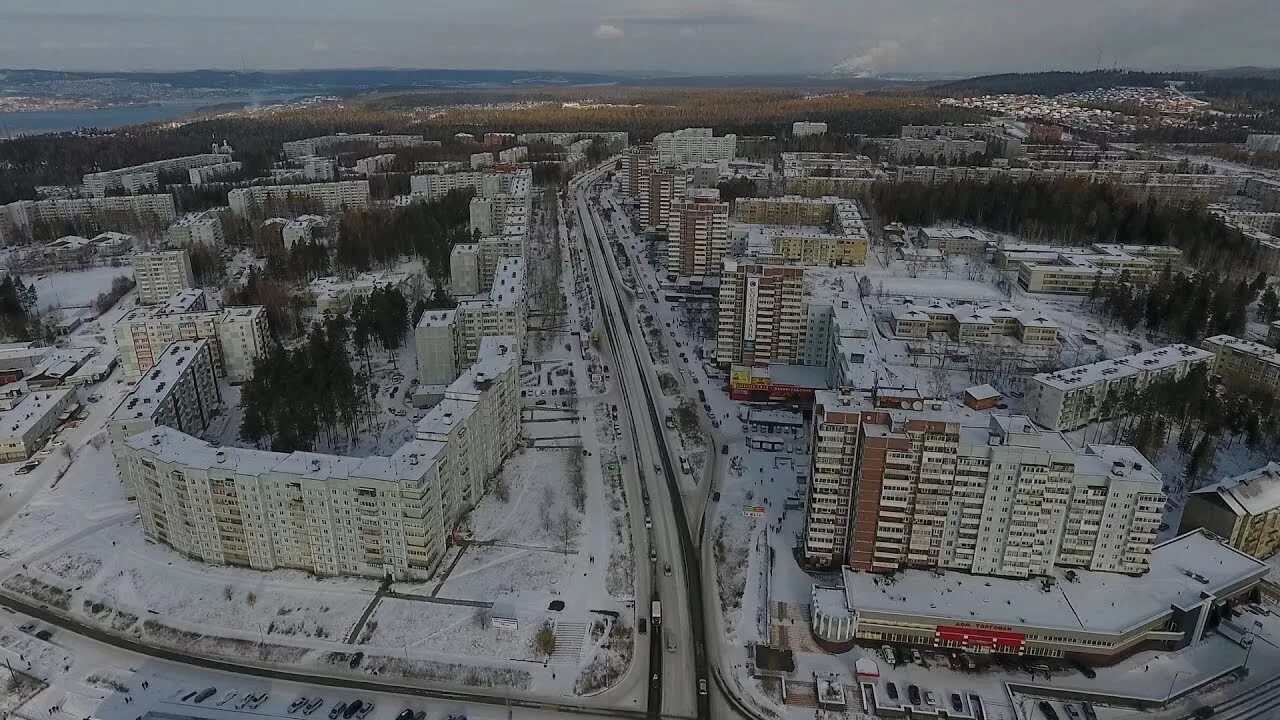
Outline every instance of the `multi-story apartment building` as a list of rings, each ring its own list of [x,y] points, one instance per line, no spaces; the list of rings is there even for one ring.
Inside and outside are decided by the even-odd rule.
[[[450,257],[450,294],[456,296],[474,295],[480,293],[480,245],[476,243],[460,243],[453,246]]]
[[[354,167],[357,173],[366,176],[387,172],[393,169],[395,165],[397,156],[392,153],[388,154],[381,154],[368,157],[357,160]]]
[[[164,305],[137,308],[129,312],[116,323],[114,330],[123,373],[129,379],[141,377],[154,366],[170,344],[176,341],[210,340],[216,372],[232,383],[244,382],[252,376],[254,361],[267,353],[269,335],[265,309],[260,306],[233,307],[222,310],[208,310],[202,290],[188,290],[173,297]]]
[[[722,265],[717,328],[716,362],[723,367],[734,365],[798,364],[803,353],[804,297],[804,268],[797,267],[741,263],[735,260],[725,260]]]
[[[514,164],[526,162],[529,156],[529,148],[526,146],[516,146],[497,152],[497,161],[502,164]]]
[[[714,136],[711,128],[686,128],[686,129],[658,134],[653,141],[653,146],[662,161],[666,163],[685,163],[724,160],[731,160],[736,156],[737,136],[732,134],[719,137]]]
[[[318,202],[325,213],[338,213],[346,209],[367,209],[370,201],[368,180],[349,180],[329,183],[316,183],[285,185],[261,185],[234,189],[228,192],[228,202],[233,212],[241,216],[259,213],[270,203],[286,203],[292,198],[302,198]]]
[[[1135,448],[1093,444],[1077,450],[1059,433],[1038,431],[1027,417],[962,414],[941,402],[921,400],[917,391],[906,389],[840,395],[822,390],[815,401],[810,485],[804,544],[806,559],[818,565],[846,564],[856,570],[886,572],[908,567],[938,567],[986,575],[1024,577],[1049,574],[1054,566],[1064,566],[1137,575],[1146,572],[1165,500],[1160,475]]]
[[[165,236],[170,245],[183,248],[198,244],[217,249],[225,247],[225,232],[217,210],[209,210],[185,214],[168,228]]]
[[[1258,558],[1268,558],[1280,549],[1280,464],[1269,462],[1264,467],[1234,476],[1189,493],[1180,521],[1179,533],[1183,534],[1203,528],[1221,537],[1236,549]]]
[[[784,196],[771,198],[743,198],[735,203],[735,219],[741,224],[764,227],[745,227],[749,234],[763,235],[767,238],[772,256],[784,262],[809,266],[850,265],[864,265],[869,237],[858,201],[829,196],[814,199],[797,196]]]
[[[232,161],[198,167],[190,168],[188,172],[189,180],[192,185],[198,185],[212,183],[232,177],[241,172],[243,167],[240,161]]]
[[[1096,286],[1106,287],[1122,279],[1135,283],[1149,283],[1167,268],[1173,268],[1180,264],[1182,257],[1181,251],[1173,247],[1102,244],[1095,244],[1085,248],[1073,248],[1037,245],[1006,245],[996,251],[994,261],[999,269],[1016,269],[1018,284],[1029,292],[1065,294],[1089,294]]]
[[[114,411],[108,425],[108,434],[119,461],[126,440],[136,434],[163,425],[188,434],[201,434],[221,403],[211,340],[202,340],[178,341],[169,344]]]
[[[729,249],[728,227],[729,203],[697,198],[673,201],[667,231],[667,273],[669,277],[715,275],[720,269],[722,261]]]
[[[527,329],[527,306],[524,260],[517,257],[506,257],[498,264],[490,291],[487,296],[465,299],[452,310],[427,310],[415,328],[415,340],[418,351],[418,368],[420,385],[426,387],[447,385],[456,378],[460,370],[474,361],[484,337],[509,336],[512,352],[519,356]]]
[[[164,302],[185,289],[196,287],[189,254],[186,250],[160,250],[135,253],[132,258],[137,291],[137,296],[139,304],[152,304]]]
[[[29,236],[35,224],[41,223],[55,227],[66,225],[78,226],[93,221],[104,221],[110,224],[123,223],[129,225],[157,225],[162,228],[174,222],[177,216],[173,195],[167,194],[146,194],[142,195],[50,199],[42,200],[21,200],[0,206],[0,230],[5,236]]]
[[[604,131],[562,131],[560,132],[538,132],[520,133],[516,138],[516,142],[523,145],[534,144],[549,144],[564,147],[582,140],[599,140],[610,146],[615,151],[629,146],[629,136],[628,132]]]
[[[521,188],[532,188],[532,172],[528,167],[520,168],[504,166],[489,168],[482,172],[433,173],[410,176],[411,193],[428,201],[439,198],[454,190],[471,190],[481,197],[488,197],[504,193],[520,193]]]
[[[1217,335],[1205,339],[1202,343],[1202,347],[1214,356],[1213,370],[1214,374],[1237,383],[1256,385],[1271,391],[1280,388],[1280,355],[1275,348],[1263,344],[1226,335]]]
[[[829,128],[826,122],[797,121],[793,123],[792,130],[792,136],[797,138],[821,135],[825,134]]]
[[[522,222],[526,224],[531,208],[531,196],[532,188],[531,175],[521,174],[513,177],[508,191],[478,195],[471,199],[469,207],[469,229],[473,234],[478,232],[483,236],[498,234],[510,216],[512,210],[520,211],[525,216]]]
[[[476,364],[446,390],[445,400],[418,424],[416,437],[389,457],[356,458],[302,452],[282,453],[213,446],[165,425],[123,439],[116,449],[123,477],[136,496],[144,532],[151,539],[204,562],[245,566],[261,570],[294,568],[321,575],[354,575],[398,579],[425,579],[435,571],[444,554],[447,537],[459,516],[474,505],[519,438],[519,357],[499,338],[490,338]]]
[[[320,232],[328,229],[330,222],[328,217],[313,215],[303,215],[286,222],[281,229],[281,239],[285,250],[291,249],[294,245],[310,243],[317,240]]]
[[[122,192],[132,195],[153,191],[159,188],[159,174],[169,172],[185,172],[193,168],[224,164],[229,161],[229,155],[218,153],[208,153],[160,160],[124,168],[87,174],[83,176],[83,183],[86,193],[95,198],[103,198],[110,192]]]
[[[1180,379],[1197,367],[1215,368],[1214,352],[1182,344],[1169,346],[1123,357],[1032,376],[1027,381],[1024,402],[1024,412],[1039,425],[1054,430],[1073,430],[1094,421],[1111,419],[1118,410],[1119,401],[1141,391],[1157,379]]]
[[[377,148],[402,148],[440,145],[440,141],[429,141],[418,135],[376,135],[364,133],[337,134],[293,141],[283,143],[283,150],[286,158],[291,160],[305,157],[323,155],[332,147],[353,144],[371,145]]]
[[[647,195],[647,185],[642,186],[642,179],[646,177],[657,168],[657,153],[652,145],[641,145],[628,148],[623,157],[624,186],[630,196],[634,198],[641,198]]]
[[[646,227],[664,230],[668,228],[670,222],[672,205],[683,198],[685,194],[686,177],[683,171],[677,168],[670,167],[665,169],[655,170],[641,176],[640,215],[641,221]]]

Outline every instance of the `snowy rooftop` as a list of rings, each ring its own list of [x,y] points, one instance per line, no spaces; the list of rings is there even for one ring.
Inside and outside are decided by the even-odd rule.
[[[1203,341],[1206,345],[1226,347],[1236,352],[1249,355],[1261,360],[1265,360],[1273,364],[1280,364],[1280,355],[1275,348],[1256,342],[1242,339],[1228,335],[1218,335],[1207,338]]]
[[[966,389],[964,393],[976,400],[992,399],[1001,397],[1001,393],[989,384],[983,384]]]
[[[1104,380],[1114,380],[1145,371],[1159,370],[1185,363],[1208,362],[1215,356],[1211,352],[1185,344],[1177,344],[1155,349],[1132,355],[1048,373],[1040,373],[1033,376],[1032,380],[1062,391],[1088,386]]]
[[[20,438],[41,420],[69,394],[73,394],[76,390],[69,388],[56,388],[51,390],[32,392],[22,397],[14,408],[0,413],[0,435],[10,438]]]
[[[472,396],[480,394],[494,378],[508,371],[519,362],[516,347],[515,338],[510,336],[486,336],[481,339],[477,354],[477,360],[463,373],[446,388],[447,393],[460,396]]]
[[[162,461],[210,471],[224,471],[235,474],[256,476],[268,473],[285,473],[316,480],[345,479],[363,479],[392,482],[403,480],[419,481],[430,467],[430,457],[419,456],[418,451],[428,452],[432,443],[410,442],[391,458],[377,456],[365,458],[348,457],[306,452],[283,453],[260,450],[216,446],[166,426],[158,426],[128,438],[129,447],[153,453]]]
[[[112,420],[122,421],[153,416],[164,400],[173,390],[183,375],[189,370],[203,350],[209,346],[209,340],[180,341],[169,344],[162,352],[156,363],[138,382],[112,414]]]
[[[1215,495],[1235,513],[1240,516],[1260,515],[1280,507],[1280,464],[1268,462],[1266,466],[1229,478],[1195,491],[1194,494]]]
[[[946,572],[940,576],[929,570],[908,570],[897,573],[891,582],[884,576],[844,570],[846,605],[856,612],[930,617],[945,623],[959,620],[1083,632],[1120,633],[1157,621],[1175,610],[1192,608],[1204,598],[1266,575],[1267,565],[1216,540],[1198,530],[1157,545],[1150,556],[1150,570],[1140,577],[1075,569],[1076,582],[1066,580],[1064,568],[1053,571],[1054,582],[1046,593],[1039,578],[1020,580]]]

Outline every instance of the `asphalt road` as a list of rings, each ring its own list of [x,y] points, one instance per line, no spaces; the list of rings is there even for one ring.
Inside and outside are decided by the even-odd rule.
[[[630,320],[635,302],[625,291],[616,265],[609,262],[610,249],[596,213],[589,208],[588,187],[603,173],[598,169],[575,180],[570,189],[571,198],[588,251],[593,279],[601,295],[601,319],[619,365],[619,379],[629,414],[633,417],[637,437],[649,436],[639,446],[650,446],[649,455],[663,480],[648,485],[653,504],[655,531],[675,532],[677,543],[668,543],[666,557],[672,557],[673,578],[677,576],[674,557],[678,552],[678,578],[683,581],[683,593],[670,582],[659,594],[664,598],[663,606],[675,605],[685,611],[676,614],[664,611],[665,631],[678,619],[688,624],[688,633],[681,632],[680,643],[692,649],[692,673],[688,677],[691,688],[678,673],[662,672],[663,652],[651,652],[651,668],[650,711],[660,696],[664,714],[682,714],[678,709],[693,694],[697,718],[710,718],[708,694],[696,692],[710,684],[703,617],[702,584],[698,549],[693,540],[673,458],[665,436],[652,385],[656,378],[642,367],[641,360],[648,352],[642,341],[637,342],[638,331]],[[685,687],[670,687],[678,682]],[[701,507],[694,510],[701,516]]]

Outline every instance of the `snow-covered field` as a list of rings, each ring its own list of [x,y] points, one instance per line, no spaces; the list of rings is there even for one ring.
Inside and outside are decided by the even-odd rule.
[[[40,309],[85,307],[93,304],[99,294],[109,290],[114,279],[118,277],[133,278],[133,268],[127,264],[119,267],[97,267],[84,270],[46,273],[23,279],[29,284],[34,282],[37,294],[37,304]]]

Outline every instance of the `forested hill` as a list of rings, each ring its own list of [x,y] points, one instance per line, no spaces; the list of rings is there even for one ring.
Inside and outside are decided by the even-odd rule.
[[[1119,70],[1095,70],[1081,72],[1059,71],[1028,73],[1010,73],[982,76],[933,85],[932,90],[944,92],[976,92],[986,94],[1001,94],[1005,93],[1050,95],[1103,88],[1133,86],[1158,86],[1169,80],[1180,80],[1189,81],[1200,77],[1194,73],[1150,72]]]

